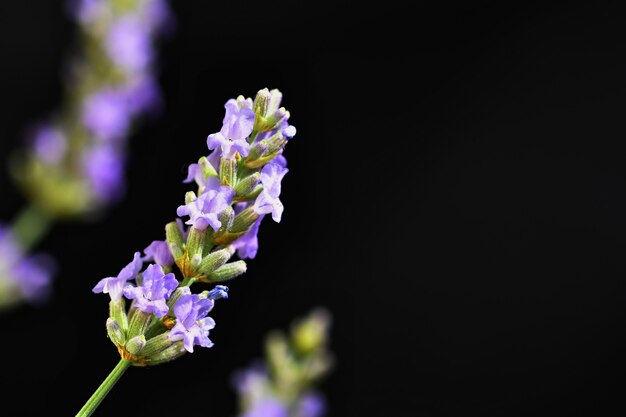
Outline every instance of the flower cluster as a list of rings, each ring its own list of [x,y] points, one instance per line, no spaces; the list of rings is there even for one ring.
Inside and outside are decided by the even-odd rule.
[[[266,360],[255,364],[246,370],[235,372],[234,381],[239,398],[240,417],[321,417],[325,411],[325,402],[323,396],[312,387],[330,370],[332,361],[327,349],[330,315],[325,309],[315,309],[305,318],[295,322],[288,337],[279,332],[272,332],[266,340]]]
[[[29,134],[30,148],[15,165],[15,177],[31,199],[52,217],[69,217],[93,212],[120,198],[124,189],[125,142],[134,124],[143,116],[154,114],[159,110],[161,103],[160,93],[155,74],[156,54],[152,44],[172,25],[172,18],[166,0],[77,0],[72,3],[71,14],[80,29],[80,53],[70,65],[70,73],[67,78],[66,102],[59,112],[33,127]]]
[[[0,224],[0,308],[4,308],[17,302],[23,300],[31,302],[38,302],[44,300],[49,294],[51,283],[51,260],[43,255],[25,256],[24,251],[9,229]]]
[[[165,226],[165,240],[154,240],[142,253],[136,252],[132,261],[116,276],[102,279],[92,290],[97,293],[108,293],[111,298],[107,329],[110,338],[117,347],[122,357],[137,366],[154,365],[177,358],[187,352],[193,352],[194,346],[209,347],[213,345],[208,336],[215,323],[208,315],[218,298],[227,298],[228,290],[222,283],[243,274],[247,267],[244,260],[229,261],[236,252],[241,259],[255,257],[258,245],[257,234],[262,218],[268,214],[279,223],[284,207],[279,199],[282,179],[287,172],[286,160],[282,154],[288,140],[295,135],[295,128],[288,123],[290,115],[280,104],[283,96],[278,90],[261,89],[254,99],[239,97],[226,102],[226,112],[220,132],[208,135],[207,143],[210,153],[189,166],[186,184],[195,181],[198,190],[186,192],[185,203],[177,208],[178,218]],[[196,283],[211,284],[214,288],[193,294],[190,287]],[[126,301],[131,301],[130,308],[126,309]]]

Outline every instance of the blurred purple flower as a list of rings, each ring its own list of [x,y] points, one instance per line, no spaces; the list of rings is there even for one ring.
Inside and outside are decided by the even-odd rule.
[[[323,397],[317,393],[311,392],[306,392],[302,397],[298,403],[297,408],[296,417],[320,417],[324,415],[326,409],[326,405]]]
[[[124,192],[124,184],[123,180],[124,172],[124,162],[119,152],[111,146],[103,145],[87,151],[83,156],[83,170],[95,196],[101,201],[113,201],[119,198]]]
[[[287,406],[280,401],[274,398],[270,397],[266,397],[257,403],[250,409],[241,415],[241,417],[289,417],[288,409]]]
[[[51,258],[45,255],[25,256],[22,248],[15,238],[13,234],[7,227],[0,225],[0,280],[6,280],[16,287],[22,297],[31,302],[43,301],[49,294],[51,287],[52,275],[54,271],[54,264]]]
[[[56,164],[65,156],[67,149],[67,144],[66,139],[62,131],[49,125],[43,125],[36,130],[33,139],[33,145],[35,153],[39,159],[49,164]]]
[[[139,72],[144,70],[152,63],[154,56],[154,52],[151,45],[150,32],[144,23],[139,19],[131,15],[128,15],[114,22],[107,35],[106,42],[107,52],[115,64],[130,72]]]
[[[109,89],[104,89],[94,93],[85,100],[84,104],[82,117],[85,125],[89,131],[99,139],[106,141],[118,140],[124,137],[127,133],[130,125],[129,112],[126,95],[117,90]]]

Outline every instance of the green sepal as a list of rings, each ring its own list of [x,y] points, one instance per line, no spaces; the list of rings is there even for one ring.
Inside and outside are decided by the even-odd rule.
[[[188,204],[196,200],[197,198],[196,194],[192,191],[188,191],[185,195],[185,204]]]
[[[230,158],[222,157],[220,164],[219,178],[222,185],[227,185],[231,187],[235,187],[237,183],[237,162],[234,158]]]
[[[194,227],[190,227],[187,239],[186,247],[187,257],[191,260],[194,255],[198,255],[202,256],[207,236],[207,229],[203,230],[199,230]]]
[[[266,140],[261,140],[256,142],[251,145],[249,153],[245,160],[246,162],[258,160],[260,158],[265,154],[268,148],[268,144]]]
[[[109,307],[110,317],[118,323],[122,330],[126,331],[128,328],[128,319],[126,314],[125,305],[125,298],[121,298],[118,300],[110,300]]]
[[[141,352],[141,355],[148,360],[150,357],[159,353],[170,347],[174,342],[171,341],[169,337],[169,332],[165,332],[149,339]]]
[[[160,364],[174,360],[182,356],[187,352],[185,349],[182,341],[176,341],[170,346],[162,351],[150,356],[150,357],[145,358],[145,364],[151,366]]]
[[[181,231],[177,222],[174,221],[169,223],[165,226],[166,236],[166,240],[171,253],[173,257],[176,261],[184,255],[184,247],[183,236]]]
[[[204,177],[205,178],[207,178],[213,176],[218,176],[217,172],[213,166],[205,156],[203,156],[198,160],[198,164],[201,170]]]
[[[255,160],[251,160],[247,159],[244,162],[247,167],[252,169],[256,169],[261,167],[263,166],[276,157],[279,153],[279,150],[275,152],[267,155],[265,155]]]
[[[247,232],[254,223],[260,216],[254,210],[252,206],[249,206],[236,216],[230,229],[229,232],[234,233],[243,232]]]
[[[152,314],[145,313],[138,309],[134,309],[131,315],[127,335],[128,339],[133,338],[139,335],[143,335],[149,324]]]

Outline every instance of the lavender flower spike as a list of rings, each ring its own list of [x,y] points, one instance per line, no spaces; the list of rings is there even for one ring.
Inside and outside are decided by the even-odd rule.
[[[108,293],[113,301],[119,301],[122,297],[124,288],[126,285],[128,280],[134,279],[140,271],[143,263],[141,259],[140,252],[135,252],[133,260],[121,270],[117,277],[110,277],[100,280],[92,290],[95,293]]]
[[[206,142],[212,153],[200,156],[189,168],[185,183],[194,183],[197,187],[185,194],[185,203],[177,208],[178,217],[188,216],[186,228],[179,217],[165,224],[165,240],[154,240],[145,249],[143,258],[136,252],[134,261],[115,277],[106,278],[97,284],[93,292],[108,292],[116,302],[109,303],[109,317],[106,328],[109,338],[120,354],[120,362],[112,373],[117,378],[130,366],[153,366],[174,360],[194,350],[195,346],[213,347],[209,334],[216,322],[208,315],[217,300],[228,297],[228,287],[221,284],[238,277],[248,270],[245,260],[231,260],[237,251],[241,258],[256,256],[258,245],[257,233],[262,219],[269,213],[277,223],[281,218],[283,207],[280,198],[282,177],[288,172],[283,152],[289,138],[278,131],[262,143],[254,143],[258,135],[271,130],[282,129],[291,135],[295,129],[282,126],[290,114],[283,108],[275,109],[281,96],[279,90],[261,90],[254,100],[240,96],[226,103],[226,115],[220,132],[210,136]],[[276,412],[275,417],[313,417],[319,407],[313,402],[299,404],[286,397],[276,396],[275,401],[259,412]],[[87,412],[92,412],[117,379],[106,379],[82,409]],[[301,337],[305,350],[317,346],[318,332],[314,329]],[[314,364],[314,373],[324,370],[324,357]],[[193,292],[190,287],[211,284],[210,289]],[[145,261],[153,262],[141,275],[137,274]],[[127,310],[122,294],[132,301]],[[306,375],[307,381],[315,375],[308,370]],[[264,122],[256,123],[261,116]],[[91,414],[77,414],[86,417]],[[296,416],[293,412],[304,414]]]
[[[255,114],[251,107],[251,103],[246,101],[230,99],[225,106],[226,110],[226,114],[223,120],[223,125],[221,130],[217,133],[209,135],[207,139],[207,146],[211,150],[221,146],[222,156],[228,158],[234,158],[235,152],[239,152],[244,158],[248,155],[250,147],[247,138],[252,132],[255,118]]]
[[[173,290],[179,285],[173,273],[169,273],[165,275],[160,265],[152,264],[142,274],[143,277],[142,286],[136,287],[128,283],[122,292],[126,298],[135,300],[135,306],[140,310],[148,314],[152,314],[158,318],[162,317],[170,310],[165,301],[170,297]]]
[[[318,309],[311,312],[308,317],[293,324],[290,335],[274,332],[266,340],[266,362],[256,362],[243,372],[239,371],[234,374],[234,384],[240,398],[241,410],[239,417],[322,417],[325,412],[325,399],[313,386],[330,370],[331,358],[326,349],[330,316],[326,310]],[[284,381],[294,381],[290,384],[285,384]]]
[[[213,319],[206,316],[214,306],[214,300],[207,298],[202,298],[197,294],[185,294],[179,298],[174,307],[174,312],[177,320],[176,324],[171,330],[169,334],[170,340],[174,341],[183,340],[184,348],[192,354],[194,345],[199,345],[203,347],[210,347],[214,345],[208,337],[209,331],[215,327],[215,323]]]

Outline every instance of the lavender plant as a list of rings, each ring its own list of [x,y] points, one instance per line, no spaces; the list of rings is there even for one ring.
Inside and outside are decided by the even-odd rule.
[[[331,370],[332,358],[328,351],[328,337],[331,315],[326,309],[316,308],[305,317],[294,322],[288,335],[278,331],[271,332],[266,339],[264,360],[256,362],[247,369],[234,373],[234,382],[239,398],[239,417],[320,417],[324,415],[326,407],[324,398],[315,388],[321,379]]]
[[[15,155],[11,162],[13,176],[29,201],[29,205],[18,214],[10,227],[12,240],[24,255],[45,235],[51,223],[58,220],[82,218],[101,212],[123,196],[126,143],[133,129],[142,118],[156,114],[161,104],[160,93],[155,74],[155,40],[172,28],[173,19],[165,0],[76,0],[71,5],[71,15],[79,28],[78,50],[69,65],[64,102],[58,111],[33,126],[27,136],[27,147]],[[28,288],[30,279],[6,266],[0,269],[0,308],[15,304],[23,299],[40,299],[41,291],[15,290]],[[46,281],[49,288],[52,271],[38,263],[38,281],[40,288]],[[0,253],[0,264],[12,265],[21,263]]]
[[[283,208],[280,198],[282,177],[288,172],[283,150],[296,131],[289,123],[290,114],[281,105],[282,95],[278,90],[261,89],[253,100],[242,96],[228,100],[221,130],[207,137],[207,146],[212,152],[190,165],[185,183],[195,182],[198,190],[187,192],[183,204],[177,208],[178,218],[165,226],[165,239],[152,241],[143,253],[135,252],[132,261],[115,276],[101,279],[92,291],[110,294],[109,317],[106,324],[108,335],[121,357],[119,363],[77,414],[82,417],[91,415],[117,381],[130,366],[152,366],[171,361],[194,351],[195,346],[210,347],[214,344],[208,337],[216,322],[208,316],[216,300],[228,297],[228,288],[222,284],[246,272],[245,258],[255,257],[258,246],[257,233],[264,216],[269,214],[275,222],[280,222]],[[207,286],[211,289],[192,291],[193,284]],[[236,253],[241,260],[231,260]]]

